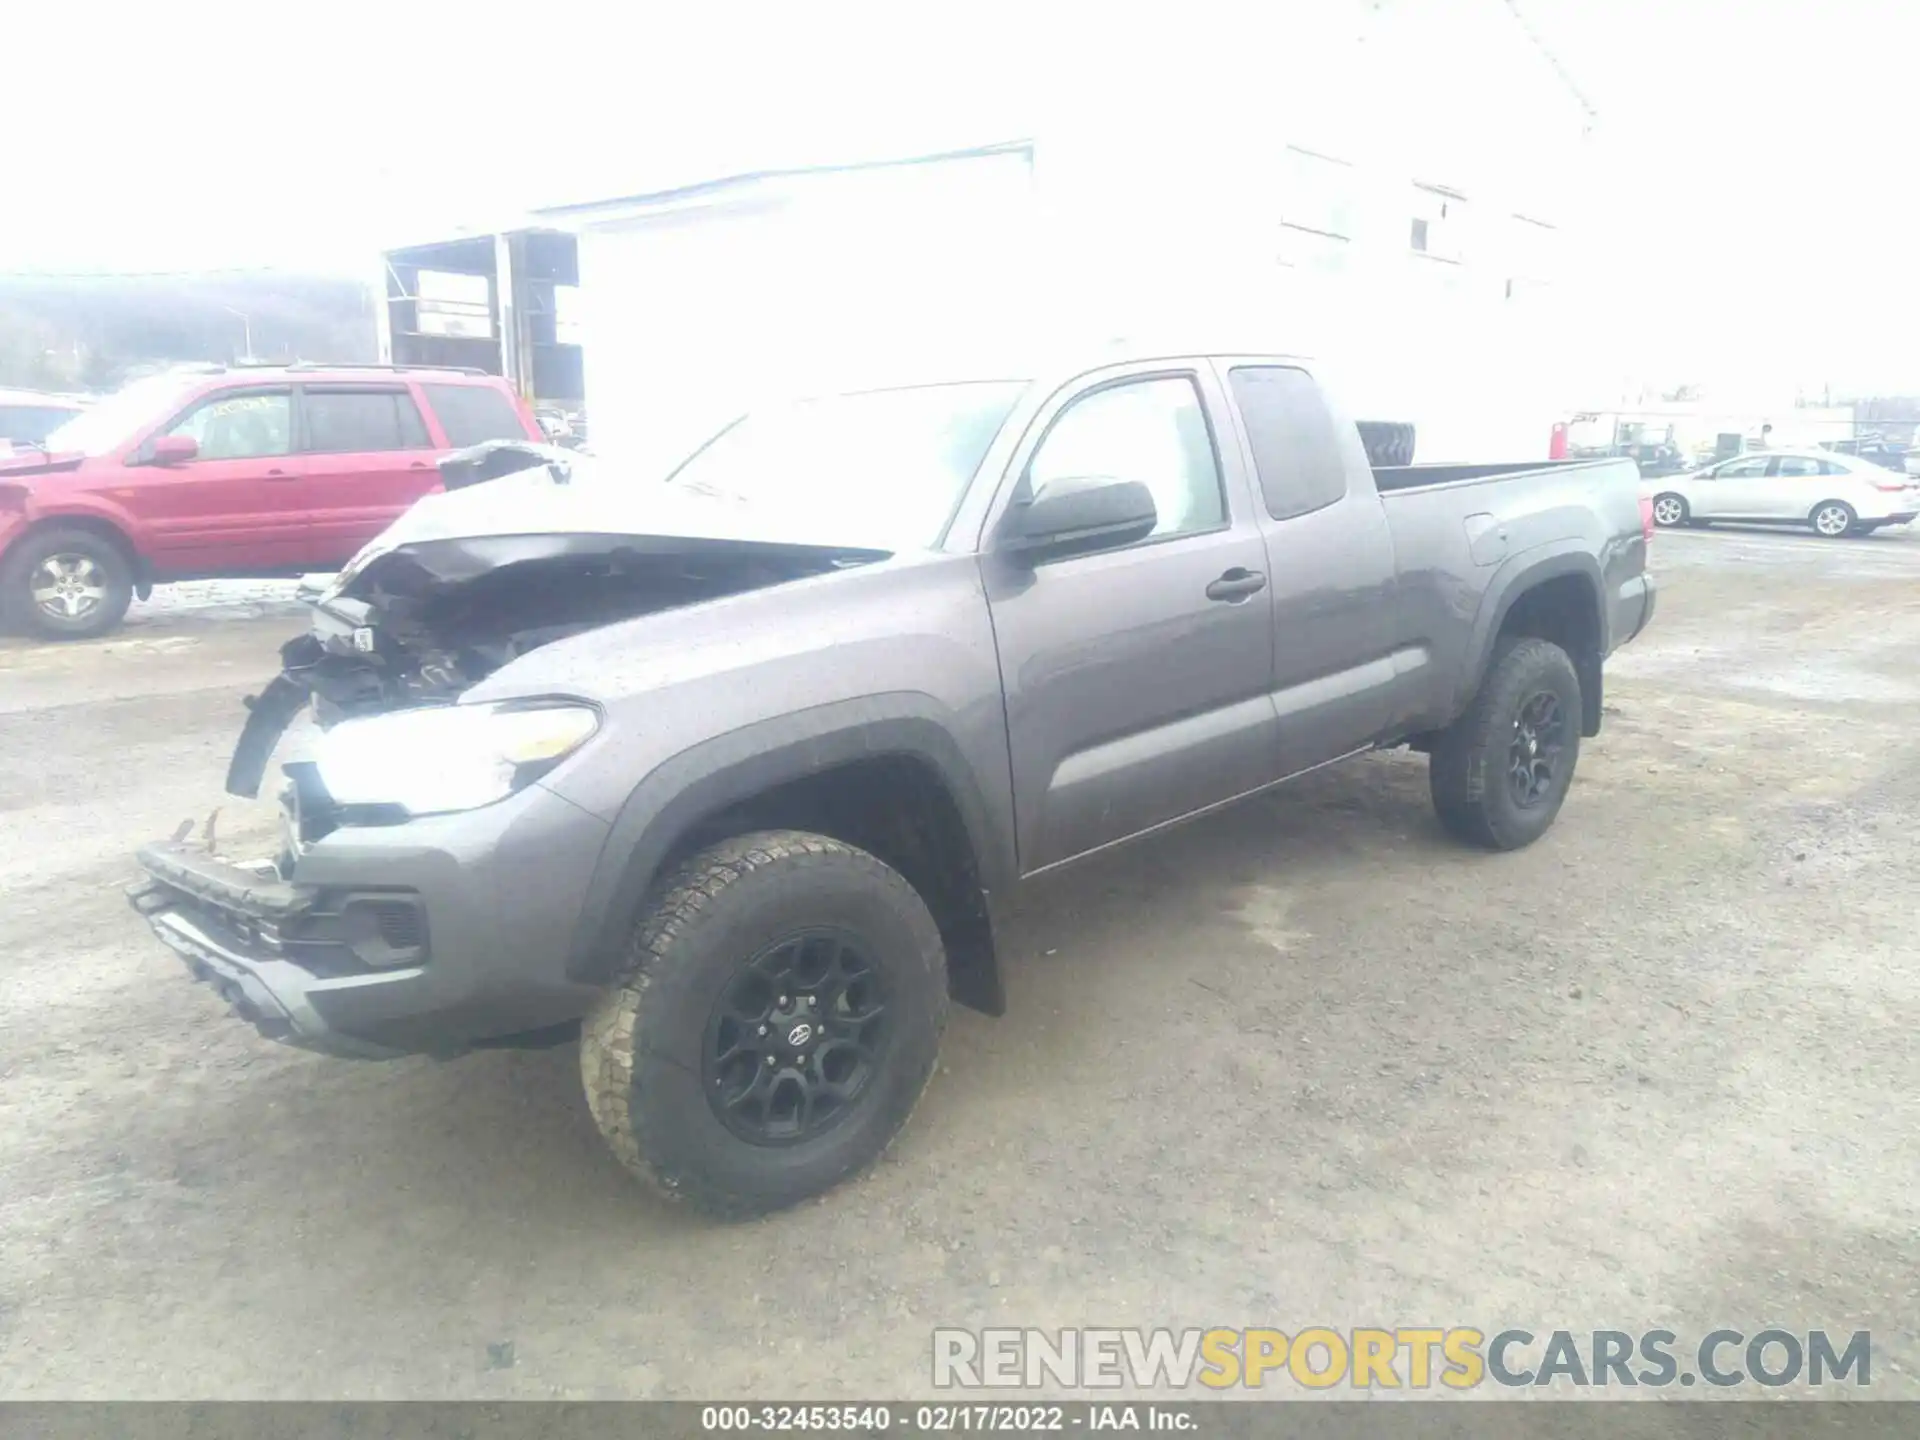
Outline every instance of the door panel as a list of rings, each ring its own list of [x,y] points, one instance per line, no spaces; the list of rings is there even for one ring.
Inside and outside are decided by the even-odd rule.
[[[1272,777],[1274,712],[1269,691],[1272,646],[1264,551],[1235,455],[1225,474],[1202,407],[1197,376],[1125,375],[1081,392],[1046,416],[1030,466],[1015,462],[1028,494],[1070,474],[1140,480],[1154,493],[1164,529],[1138,545],[1029,566],[990,553],[983,564],[1005,689],[1022,868],[1030,873],[1254,789]]]
[[[1207,600],[1205,588],[1229,568],[1264,566],[1259,534],[1247,525],[1230,531],[1047,565],[989,587],[1005,689],[1023,867],[1036,870],[1257,787],[1271,777],[1274,710],[1266,685],[1271,644],[1270,609],[1262,595],[1240,603]]]
[[[1445,617],[1408,613],[1396,603],[1395,556],[1380,500],[1370,493],[1350,496],[1322,511],[1269,525],[1264,538],[1269,572],[1274,578],[1274,698],[1277,714],[1278,774],[1295,774],[1389,736],[1401,722],[1432,708],[1434,683],[1432,621]],[[1413,634],[1396,633],[1399,617],[1413,626]]]
[[[310,455],[302,457],[307,476],[306,491],[311,515],[310,563],[325,569],[342,565],[396,520],[416,499],[441,487],[434,453],[391,452],[358,455]]]
[[[436,452],[412,395],[402,387],[308,386],[301,394],[301,430],[305,479],[303,494],[310,526],[309,563],[319,567],[340,566],[402,514],[416,499],[440,487]]]
[[[1766,514],[1771,482],[1767,478],[1773,462],[1771,456],[1757,455],[1728,462],[1698,487],[1706,503],[1705,507],[1694,506],[1694,513],[1704,518],[1750,518]]]
[[[1845,477],[1824,475],[1821,461],[1815,458],[1798,456],[1778,456],[1761,497],[1765,508],[1758,513],[1775,520],[1806,520],[1817,503],[1843,488]]]
[[[1276,712],[1276,775],[1294,775],[1388,735],[1399,723],[1432,708],[1435,675],[1428,631],[1435,615],[1398,604],[1395,554],[1385,511],[1374,491],[1357,429],[1331,409],[1313,377],[1295,366],[1227,366],[1227,387],[1262,505],[1261,528],[1273,599],[1273,696]]]
[[[306,564],[307,538],[300,500],[301,462],[292,452],[292,399],[287,388],[223,391],[198,401],[157,434],[192,437],[201,448],[196,459],[169,465],[139,466],[139,480],[121,499],[128,509],[148,525],[155,568],[163,574],[294,569]]]

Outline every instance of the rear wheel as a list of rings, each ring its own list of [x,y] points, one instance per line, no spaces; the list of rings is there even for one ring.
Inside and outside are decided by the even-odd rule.
[[[57,528],[30,534],[13,548],[0,572],[0,606],[15,623],[45,637],[59,639],[87,638],[107,633],[121,621],[133,598],[133,572],[125,554],[113,541],[92,530]]]
[[[1430,760],[1430,791],[1442,824],[1457,837],[1488,849],[1514,850],[1532,843],[1550,828],[1567,793],[1578,758],[1582,708],[1578,676],[1570,657],[1560,647],[1537,638],[1503,640],[1481,688],[1464,715],[1436,738]]]
[[[820,835],[786,831],[743,835],[699,853],[677,872],[636,932],[627,975],[592,1011],[583,1029],[581,1062],[589,1109],[616,1156],[657,1192],[731,1219],[783,1208],[819,1193],[875,1160],[903,1126],[931,1074],[948,1010],[944,950],[928,908],[904,878],[871,854]]]
[[[1816,533],[1826,538],[1842,538],[1855,528],[1858,522],[1856,512],[1843,501],[1830,500],[1821,503],[1810,512],[1809,520]]]

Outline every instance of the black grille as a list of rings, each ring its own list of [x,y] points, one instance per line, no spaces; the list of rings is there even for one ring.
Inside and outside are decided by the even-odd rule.
[[[369,908],[374,912],[380,938],[394,950],[406,950],[419,947],[424,942],[424,924],[422,915],[417,906],[407,902],[371,902]]]
[[[314,974],[332,976],[426,963],[428,950],[428,925],[424,909],[415,895],[394,892],[356,893],[324,892],[309,912],[284,931],[283,942],[287,956]]]

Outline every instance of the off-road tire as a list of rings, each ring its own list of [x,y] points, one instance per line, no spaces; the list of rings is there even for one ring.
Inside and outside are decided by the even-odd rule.
[[[778,1210],[818,1194],[876,1160],[904,1126],[931,1076],[948,1011],[945,953],[936,924],[920,896],[902,876],[868,852],[818,834],[772,830],[728,839],[691,857],[666,879],[636,927],[624,974],[588,1014],[582,1029],[581,1069],[589,1109],[604,1138],[623,1164],[659,1194],[731,1220]],[[794,930],[829,923],[863,936],[883,973],[893,1025],[870,1081],[840,1122],[821,1134],[781,1146],[749,1143],[723,1124],[705,1093],[703,1049],[715,1000],[747,959]]]
[[[11,627],[48,639],[86,639],[105,634],[120,624],[134,596],[134,573],[126,554],[109,538],[93,530],[59,526],[32,533],[14,545],[0,565],[0,617]],[[106,593],[104,599],[86,615],[69,620],[48,615],[35,603],[29,587],[31,574],[49,557],[63,554],[82,555],[97,567]]]
[[[1571,658],[1557,645],[1534,637],[1500,641],[1486,676],[1465,714],[1437,736],[1430,757],[1430,789],[1434,807],[1444,827],[1458,839],[1492,850],[1516,850],[1534,842],[1551,826],[1570,786],[1578,755],[1582,710],[1578,676]],[[1521,808],[1506,782],[1507,748],[1523,705],[1544,690],[1558,698],[1565,732],[1563,757],[1547,795],[1532,809]]]

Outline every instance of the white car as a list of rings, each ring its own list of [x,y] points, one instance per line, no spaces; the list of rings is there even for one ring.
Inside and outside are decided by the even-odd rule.
[[[86,403],[74,397],[16,390],[0,390],[0,454],[6,454],[10,449],[43,446],[52,431],[83,412]]]
[[[1866,533],[1883,526],[1910,523],[1920,512],[1920,479],[1880,467],[1855,457],[1822,450],[1776,450],[1749,453],[1695,472],[1651,481],[1653,518],[1664,528],[1718,521],[1804,526],[1827,538]]]

